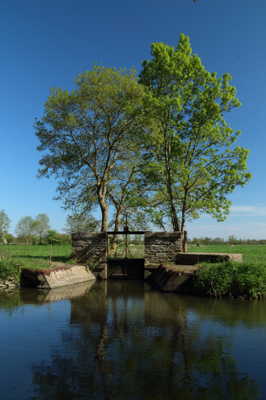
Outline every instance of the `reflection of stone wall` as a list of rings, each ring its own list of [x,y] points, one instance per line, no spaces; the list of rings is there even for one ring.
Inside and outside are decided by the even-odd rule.
[[[145,248],[144,252],[145,262],[145,268],[150,267],[156,267],[163,263],[175,263],[177,254],[182,251],[182,237],[183,237],[181,232],[174,232],[170,233],[166,232],[146,232],[144,236],[144,240]]]
[[[107,279],[107,248],[108,242],[107,237],[107,233],[100,233],[80,232],[72,234],[72,240],[73,254],[79,263],[86,263],[96,275],[103,279]]]

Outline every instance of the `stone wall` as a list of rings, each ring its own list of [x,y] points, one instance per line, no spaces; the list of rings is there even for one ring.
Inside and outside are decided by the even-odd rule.
[[[145,268],[157,268],[160,264],[175,263],[177,254],[182,251],[183,236],[181,232],[171,232],[173,233],[165,232],[146,232],[144,236],[144,244],[145,248],[144,252],[145,264]]]
[[[72,239],[73,255],[77,260],[80,263],[88,265],[96,276],[103,279],[107,279],[107,259],[108,237],[107,233],[87,233],[84,232],[72,234]],[[176,261],[177,254],[182,251],[183,235],[181,232],[145,232],[144,237],[144,251],[145,269],[157,268],[161,264],[175,263]]]
[[[94,274],[102,279],[107,279],[107,252],[108,242],[107,233],[96,233],[80,232],[72,234],[72,239],[73,255],[79,263],[85,264],[89,266]]]

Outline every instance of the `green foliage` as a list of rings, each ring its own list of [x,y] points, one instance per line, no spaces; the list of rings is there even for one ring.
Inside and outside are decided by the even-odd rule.
[[[237,273],[234,279],[234,285],[233,292],[237,293],[241,296],[246,296],[250,298],[259,298],[263,297],[266,293],[266,266],[262,264],[250,265],[245,264],[241,264],[237,269]]]
[[[35,223],[34,219],[30,216],[24,216],[26,217],[22,217],[18,222],[16,228],[16,233],[18,237],[25,241],[27,242],[25,243],[31,243],[33,239],[33,236],[35,232]]]
[[[226,113],[240,106],[235,87],[231,85],[231,76],[227,73],[219,77],[205,68],[199,56],[193,53],[188,35],[181,34],[179,42],[175,48],[162,43],[153,43],[151,47],[152,58],[144,62],[138,83],[134,72],[101,67],[96,67],[79,75],[76,80],[76,88],[72,91],[53,89],[45,104],[43,117],[35,123],[36,133],[39,140],[38,150],[44,152],[40,161],[40,175],[49,177],[53,175],[58,179],[58,199],[63,200],[65,208],[78,215],[90,213],[95,207],[99,207],[102,215],[101,230],[108,230],[110,203],[113,211],[112,225],[118,231],[126,214],[130,215],[131,223],[146,226],[151,223],[165,230],[183,231],[187,220],[197,218],[202,214],[209,214],[221,222],[228,215],[231,202],[226,197],[238,186],[244,185],[250,177],[246,163],[249,151],[235,144],[240,133],[231,128],[225,119]]]
[[[21,218],[17,224],[16,228],[16,232],[19,239],[28,243],[37,243],[37,240],[40,244],[42,242],[42,238],[46,235],[49,229],[49,217],[45,214],[38,214],[35,219],[30,216],[26,216]]]
[[[48,230],[48,231],[43,241],[43,244],[54,244],[61,245],[70,244],[70,236],[67,234],[61,234],[57,232],[54,230]]]
[[[96,218],[91,215],[85,214],[74,214],[68,216],[66,222],[65,231],[69,234],[79,232],[94,232],[99,231],[100,227],[100,223]]]
[[[144,108],[150,119],[150,135],[146,135],[146,153],[144,157],[146,161],[144,172],[147,183],[151,185],[153,200],[161,214],[162,221],[167,220],[171,223],[173,230],[183,230],[187,219],[199,217],[201,213],[209,214],[220,221],[224,220],[229,211],[230,202],[226,197],[239,185],[244,185],[250,177],[246,163],[248,151],[242,147],[234,145],[240,133],[232,129],[225,120],[225,114],[241,105],[236,96],[236,90],[230,83],[231,77],[228,73],[218,78],[216,73],[211,73],[206,70],[201,61],[200,57],[193,53],[188,36],[181,34],[179,42],[176,48],[167,45],[163,43],[153,43],[151,48],[152,58],[148,61],[144,61],[139,81],[147,88]],[[155,218],[161,217],[157,212]]]
[[[10,224],[10,220],[5,211],[3,210],[1,210],[0,213],[0,242],[5,242],[6,240],[6,235],[7,235]]]
[[[5,280],[9,278],[15,278],[17,282],[19,280],[20,272],[19,266],[13,261],[11,259],[5,258],[0,260],[0,280]]]
[[[38,235],[39,237],[39,241],[41,244],[42,239],[47,233],[50,227],[49,226],[49,217],[45,214],[38,214],[34,221],[33,226],[34,233]]]
[[[197,272],[195,276],[194,283],[195,288],[199,289],[203,294],[216,297],[227,296],[249,298],[254,299],[263,298],[266,294],[266,265],[260,264],[250,264],[225,262],[227,263],[207,264],[203,265]]]
[[[233,264],[229,263],[222,263],[220,264],[207,264],[202,267],[196,274],[195,284],[198,288],[202,289],[205,294],[212,296],[218,297],[223,296],[229,294],[232,286],[234,272],[234,268]]]
[[[76,80],[77,88],[70,92],[66,90],[58,89],[53,90],[46,103],[43,117],[36,124],[36,134],[40,142],[38,150],[45,152],[40,161],[40,176],[49,176],[54,175],[59,181],[58,187],[59,199],[64,201],[65,207],[77,213],[90,212],[93,207],[99,206],[102,214],[101,230],[106,231],[108,227],[108,217],[109,197],[112,183],[117,180],[117,170],[127,160],[131,158],[135,151],[134,141],[141,128],[141,124],[143,89],[138,83],[134,72],[101,67],[96,67],[92,70],[82,73]]]
[[[5,238],[8,244],[13,243],[15,243],[16,239],[15,236],[11,235],[13,234],[7,233],[5,236]]]

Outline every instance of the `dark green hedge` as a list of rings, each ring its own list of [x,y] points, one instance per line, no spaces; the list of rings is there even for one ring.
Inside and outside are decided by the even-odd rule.
[[[227,263],[207,264],[203,265],[195,275],[193,285],[203,294],[216,297],[227,296],[258,299],[266,296],[266,265],[262,264],[252,264],[225,262]]]
[[[9,278],[14,278],[18,281],[19,280],[20,270],[18,266],[13,261],[9,260],[0,260],[0,280],[5,280]]]

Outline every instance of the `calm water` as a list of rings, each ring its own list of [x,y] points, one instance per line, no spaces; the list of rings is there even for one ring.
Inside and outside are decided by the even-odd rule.
[[[119,281],[92,284],[87,284],[65,289],[42,292],[29,290],[18,291],[10,295],[0,295],[0,342],[1,370],[0,377],[1,399],[5,400],[58,399],[62,400],[83,399],[160,400],[164,399],[201,400],[231,399],[240,400],[266,399],[266,303],[214,300],[180,296],[152,291],[141,282]]]

